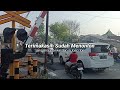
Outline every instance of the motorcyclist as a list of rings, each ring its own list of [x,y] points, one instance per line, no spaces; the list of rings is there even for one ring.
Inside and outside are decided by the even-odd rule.
[[[74,50],[70,55],[69,57],[69,61],[68,59],[65,64],[65,68],[68,69],[72,64],[76,64],[77,62],[78,55],[77,54]]]

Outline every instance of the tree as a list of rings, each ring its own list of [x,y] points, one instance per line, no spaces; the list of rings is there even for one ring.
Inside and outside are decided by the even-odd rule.
[[[36,35],[33,39],[33,43],[43,43],[45,38],[44,27],[45,27],[44,24],[40,24],[42,25],[40,26],[38,31]]]
[[[52,34],[53,38],[54,38],[60,41],[65,41],[66,39],[69,35],[68,28],[65,24],[57,22],[55,23],[50,25],[50,31]]]
[[[78,21],[65,20],[64,19],[63,24],[67,25],[67,26],[69,29],[69,33],[70,35],[78,33],[80,29],[80,23],[76,22]]]

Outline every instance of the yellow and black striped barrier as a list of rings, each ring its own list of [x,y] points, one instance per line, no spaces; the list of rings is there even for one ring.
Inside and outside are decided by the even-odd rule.
[[[28,63],[28,67],[27,65],[28,71],[28,75],[33,76],[31,77],[35,79],[37,76],[37,70],[38,60],[36,59],[32,59],[31,55],[27,55]],[[11,76],[8,78],[13,79],[20,79],[19,69],[20,67],[20,62],[17,58],[16,60],[14,60],[13,64],[14,66],[12,68],[14,67],[14,69],[11,73],[10,71],[10,76],[13,71],[14,73],[14,74],[11,78]]]
[[[31,74],[30,74],[32,77],[33,73],[33,58],[31,56],[31,69],[30,67]]]
[[[19,79],[19,60],[14,60],[14,71],[15,69],[14,74],[14,79]]]
[[[32,62],[31,55],[26,56],[28,57],[28,75],[31,75],[32,72],[31,71],[32,65],[31,67]]]
[[[33,61],[33,76],[32,74],[33,78],[36,78],[37,74],[37,67],[38,61],[39,60],[35,59]]]
[[[14,79],[14,64],[12,62],[9,67],[9,79]]]

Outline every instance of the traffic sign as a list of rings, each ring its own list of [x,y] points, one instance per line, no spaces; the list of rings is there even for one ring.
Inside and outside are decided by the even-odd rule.
[[[12,18],[12,20],[17,22],[23,25],[24,26],[28,27],[29,29],[31,27],[30,24],[24,22],[18,19],[14,18]]]
[[[24,18],[15,12],[7,11],[5,11],[6,13],[12,16],[17,19],[29,24],[30,24],[30,21],[25,18]]]
[[[1,19],[9,18],[12,17],[12,16],[8,14],[3,14],[5,15],[1,15],[0,18]],[[17,14],[21,14],[26,13],[29,11],[16,11]]]
[[[10,18],[2,20],[1,19],[0,24],[3,24],[9,22],[13,20],[13,18]]]

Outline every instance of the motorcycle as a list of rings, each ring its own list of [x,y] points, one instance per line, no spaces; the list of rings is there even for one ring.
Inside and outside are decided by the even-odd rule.
[[[82,73],[83,68],[82,63],[80,61],[79,59],[76,64],[72,64],[70,67],[66,66],[64,66],[68,68],[65,68],[66,73],[68,74],[68,73],[72,75],[75,79],[82,79],[83,71]],[[69,60],[68,59],[68,61],[69,61]]]

